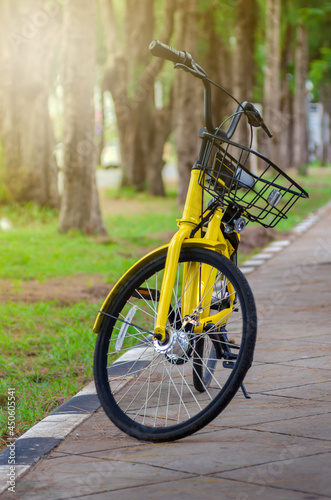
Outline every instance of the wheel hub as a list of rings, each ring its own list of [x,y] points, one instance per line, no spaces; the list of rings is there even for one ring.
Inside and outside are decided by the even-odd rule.
[[[167,330],[167,337],[166,341],[162,343],[155,339],[153,341],[156,352],[167,355],[168,359],[173,362],[186,356],[186,354],[190,347],[190,341],[188,335],[185,331],[179,330],[175,330],[171,328]]]

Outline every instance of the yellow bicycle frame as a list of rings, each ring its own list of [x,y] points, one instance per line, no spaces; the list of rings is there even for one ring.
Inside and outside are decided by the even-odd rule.
[[[199,224],[201,216],[201,209],[203,202],[203,190],[198,181],[200,173],[199,169],[192,169],[188,192],[182,218],[178,222],[179,229],[168,244],[158,248],[141,259],[128,270],[110,292],[103,304],[94,324],[93,332],[98,334],[104,317],[104,312],[115,297],[121,287],[137,270],[157,256],[166,252],[167,256],[161,290],[157,318],[154,332],[155,338],[162,342],[166,340],[166,324],[175,281],[180,252],[182,248],[197,247],[211,249],[229,258],[234,251],[229,241],[225,239],[220,228],[223,212],[221,208],[217,209],[215,213],[209,222],[204,237],[197,236],[191,237],[192,230]],[[201,265],[201,270],[197,273],[197,265],[184,265],[183,283],[189,283],[185,290],[182,290],[181,313],[183,319],[194,311],[199,318],[193,330],[197,333],[201,333],[206,325],[211,322],[220,325],[232,314],[234,296],[232,284],[228,282],[228,289],[230,301],[230,306],[214,315],[210,316],[208,306],[212,295],[216,271],[206,264]]]
[[[182,219],[178,223],[179,229],[170,242],[167,256],[162,284],[157,317],[154,333],[156,338],[162,342],[166,340],[166,324],[176,275],[180,252],[183,245],[189,239],[193,229],[200,222],[203,190],[198,182],[200,171],[194,168],[191,172],[190,182]],[[197,267],[191,264],[189,268],[185,265],[183,283],[189,283],[188,287],[182,291],[181,313],[183,318],[195,311],[200,320],[193,330],[197,333],[202,332],[205,325],[212,322],[220,324],[232,314],[234,296],[232,284],[228,283],[230,302],[230,307],[223,310],[213,316],[209,316],[209,310],[204,306],[210,302],[216,273],[209,265],[203,264],[200,272],[196,273]],[[223,211],[219,207],[209,222],[205,236],[201,238],[193,238],[191,243],[199,244],[206,248],[212,248],[229,258],[234,250],[229,242],[224,237],[220,228]]]

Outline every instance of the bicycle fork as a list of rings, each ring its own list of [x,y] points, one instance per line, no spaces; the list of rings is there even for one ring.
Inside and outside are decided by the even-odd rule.
[[[162,343],[166,341],[166,325],[176,278],[177,270],[181,248],[188,243],[206,248],[211,248],[229,257],[227,244],[220,229],[221,220],[223,212],[218,208],[210,221],[204,238],[190,238],[191,231],[199,222],[199,217],[201,210],[201,199],[202,193],[197,182],[198,170],[192,170],[187,199],[182,218],[178,223],[179,229],[172,239],[169,245],[164,274],[162,283],[157,316],[154,332],[154,339]],[[198,271],[199,264],[190,263],[190,265],[184,264],[183,286],[181,300],[181,317],[194,324],[194,333],[203,333],[205,325],[211,322],[221,325],[232,313],[235,294],[231,283],[229,283],[229,306],[210,317],[210,306],[217,271],[204,263]]]

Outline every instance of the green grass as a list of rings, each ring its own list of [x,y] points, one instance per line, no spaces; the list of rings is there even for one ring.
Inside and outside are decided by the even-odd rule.
[[[110,238],[100,238],[86,237],[79,232],[73,231],[68,234],[62,234],[57,231],[58,223],[58,217],[55,211],[40,209],[32,205],[11,208],[7,207],[0,208],[0,217],[7,217],[13,225],[13,229],[6,232],[0,232],[0,258],[1,266],[0,275],[1,279],[24,280],[34,279],[42,281],[49,278],[80,274],[103,274],[111,282],[119,277],[129,265],[135,261],[140,250],[160,245],[163,241],[163,233],[176,230],[175,218],[179,216],[178,210],[174,208],[175,200],[168,210],[155,216],[137,213],[132,221],[130,217],[123,215],[110,215],[106,217],[106,223]]]
[[[293,227],[310,214],[327,203],[331,200],[331,167],[326,168],[309,168],[309,175],[305,176],[293,175],[294,179],[309,193],[309,199],[299,199],[291,211],[287,214],[288,218],[285,220],[280,222],[276,227],[278,231],[291,231]]]
[[[0,408],[5,411],[7,404],[7,392],[9,388],[15,388],[16,396],[16,430],[18,435],[44,417],[74,394],[92,378],[92,364],[95,338],[91,332],[91,322],[97,311],[96,304],[78,303],[68,307],[61,307],[55,303],[46,303],[38,302],[33,304],[15,303],[0,304],[0,342],[2,347],[0,357]],[[6,412],[0,411],[0,427],[2,431],[2,443],[6,444]]]
[[[106,208],[105,221],[110,238],[85,237],[77,231],[65,235],[58,232],[58,212],[48,209],[41,209],[33,205],[21,206],[0,206],[0,219],[5,216],[11,221],[13,229],[6,232],[0,231],[0,280],[8,279],[19,288],[23,281],[36,280],[43,282],[50,278],[73,277],[77,275],[102,275],[105,281],[113,282],[139,257],[149,250],[165,242],[171,233],[177,229],[175,219],[180,217],[180,212],[176,205],[176,193],[172,188],[168,199],[157,199],[141,193],[136,195],[127,190],[121,196],[116,192],[108,192],[104,202]],[[17,399],[16,430],[17,436],[44,417],[83,387],[92,377],[92,365],[95,337],[91,331],[100,302],[62,305],[56,302],[25,303],[19,301],[0,304],[0,405],[0,422],[2,445],[6,444],[6,421],[7,389],[15,386]],[[277,226],[280,231],[288,231],[307,215],[331,200],[331,168],[311,168],[308,177],[297,177],[298,182],[311,194],[308,200],[299,200],[288,219]],[[121,215],[115,213],[113,204]]]
[[[0,304],[0,409],[0,449],[7,444],[7,390],[15,386],[17,402],[16,421],[16,437],[21,434],[73,395],[92,379],[92,367],[95,336],[92,332],[92,326],[101,302],[61,305],[55,302],[48,303],[38,302],[32,304],[21,302]],[[135,201],[139,201],[144,209],[136,213],[133,220],[130,216],[109,214],[104,217],[110,238],[99,238],[87,237],[75,231],[65,235],[58,232],[58,212],[48,209],[42,209],[33,205],[0,207],[0,218],[5,217],[9,219],[13,227],[10,231],[0,231],[0,279],[10,280],[18,291],[23,281],[34,280],[45,282],[48,278],[101,274],[105,281],[114,283],[129,266],[148,250],[164,243],[169,233],[176,230],[176,219],[180,216],[174,196],[164,200],[138,195]],[[126,199],[119,199],[125,213],[133,194]]]

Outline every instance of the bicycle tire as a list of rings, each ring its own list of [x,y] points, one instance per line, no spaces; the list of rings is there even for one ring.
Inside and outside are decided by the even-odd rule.
[[[237,392],[252,362],[257,328],[256,310],[253,295],[245,277],[233,263],[215,251],[191,246],[181,251],[169,315],[172,325],[168,324],[169,330],[175,325],[173,336],[177,335],[177,346],[165,352],[158,352],[152,338],[157,309],[160,287],[165,264],[166,252],[155,257],[124,282],[108,307],[97,338],[94,360],[94,373],[97,392],[101,403],[110,420],[125,433],[140,440],[159,442],[176,440],[192,434],[212,421],[227,405]],[[224,354],[224,340],[217,339],[221,325],[210,326],[205,334],[194,335],[192,325],[184,329],[181,314],[181,289],[187,285],[181,283],[183,266],[195,265],[198,273],[204,263],[217,271],[212,308],[218,303],[220,308],[225,290],[222,283],[233,283],[236,299],[235,310],[226,322],[227,329],[234,337],[227,349],[231,351],[236,350],[231,366],[226,366]],[[204,336],[215,337],[212,342],[217,353],[215,365],[208,375],[211,379],[206,385],[201,377],[202,391],[194,387],[193,374],[197,381],[200,376],[196,368],[199,351],[195,347]],[[204,370],[208,370],[206,363],[200,356]],[[117,350],[122,355],[113,362]]]

